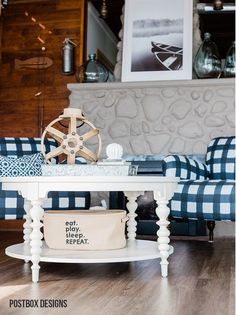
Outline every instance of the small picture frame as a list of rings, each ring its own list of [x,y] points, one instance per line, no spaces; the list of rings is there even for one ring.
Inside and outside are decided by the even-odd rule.
[[[123,46],[122,75],[122,81],[139,81],[192,79],[192,26],[193,4],[192,0],[126,0],[125,5],[124,31]]]

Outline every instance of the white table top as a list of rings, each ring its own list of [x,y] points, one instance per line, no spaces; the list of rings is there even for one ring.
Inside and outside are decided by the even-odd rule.
[[[153,176],[22,176],[20,177],[0,177],[0,182],[7,183],[16,182],[21,183],[28,182],[26,183],[32,182],[30,183],[36,182],[41,183],[48,182],[52,183],[59,182],[70,182],[74,183],[81,182],[85,183],[87,182],[102,183],[106,182],[111,183],[117,182],[118,183],[124,182],[125,183],[133,183],[137,182],[144,183],[175,183],[179,181],[179,178],[175,177]]]
[[[37,176],[33,177],[4,177],[0,178],[0,182],[2,182],[2,188],[6,190],[14,190],[31,189],[36,188],[41,191],[75,191],[73,190],[82,191],[153,191],[157,190],[162,192],[172,190],[172,186],[177,184],[179,178],[172,177],[150,176]]]

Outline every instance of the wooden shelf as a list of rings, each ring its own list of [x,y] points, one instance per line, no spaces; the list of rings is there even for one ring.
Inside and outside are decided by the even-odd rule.
[[[235,12],[235,5],[232,3],[223,3],[223,9],[219,10],[215,10],[213,4],[207,3],[198,3],[197,5],[197,9],[200,15],[201,14],[220,14],[231,13],[231,14]]]

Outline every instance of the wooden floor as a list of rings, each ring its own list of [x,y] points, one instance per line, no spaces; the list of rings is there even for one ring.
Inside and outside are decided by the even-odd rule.
[[[103,315],[229,315],[234,314],[234,239],[216,239],[214,245],[205,241],[187,240],[172,240],[176,252],[170,257],[169,277],[164,279],[160,275],[160,266],[158,260],[130,263],[108,264],[65,264],[41,263],[40,276],[40,282],[36,284],[31,284],[31,273],[30,264],[26,264],[19,260],[5,256],[4,248],[8,245],[21,241],[21,232],[0,232],[0,315],[15,314],[19,315],[38,314]],[[67,308],[10,308],[9,303],[11,299],[67,299]]]

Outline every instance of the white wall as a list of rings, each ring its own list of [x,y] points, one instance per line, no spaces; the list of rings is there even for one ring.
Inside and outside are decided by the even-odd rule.
[[[88,16],[87,39],[87,56],[91,53],[96,53],[97,48],[102,52],[111,63],[115,65],[116,64],[117,48],[116,46],[118,41],[116,37],[107,25],[104,20],[100,18],[98,12],[93,5],[89,1],[88,6]]]

